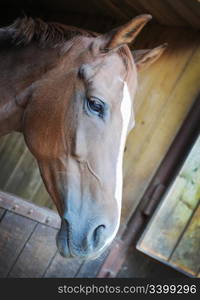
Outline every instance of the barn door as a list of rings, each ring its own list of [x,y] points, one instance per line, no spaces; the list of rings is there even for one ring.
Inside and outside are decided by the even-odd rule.
[[[188,154],[184,160],[181,167],[170,186],[165,193],[160,203],[156,209],[138,243],[137,244],[137,249],[150,256],[190,276],[200,277],[200,201],[200,134],[198,134]]]

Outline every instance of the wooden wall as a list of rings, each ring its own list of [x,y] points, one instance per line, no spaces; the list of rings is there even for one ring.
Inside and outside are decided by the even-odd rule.
[[[53,209],[53,204],[46,191],[42,182],[36,162],[34,158],[27,148],[25,144],[23,136],[19,133],[13,133],[8,135],[1,138],[0,145],[0,189],[12,193],[30,201],[34,202],[40,205],[49,207]]]
[[[147,70],[140,74],[139,87],[136,102],[136,126],[129,136],[127,143],[127,148],[124,159],[124,202],[122,215],[125,220],[135,209],[155,172],[165,155],[176,134],[198,94],[200,90],[199,80],[200,76],[200,70],[199,66],[200,60],[200,39],[199,34],[188,30],[155,26],[149,27],[140,36],[137,45],[147,47],[167,41],[169,45],[168,49],[161,59]]]
[[[166,153],[171,143],[196,97],[199,92],[199,84],[200,70],[199,66],[200,58],[200,42],[199,33],[188,29],[175,28],[156,25],[148,25],[138,39],[134,47],[139,48],[148,48],[164,42],[170,43],[168,49],[161,59],[147,70],[140,73],[139,78],[139,87],[135,103],[136,119],[136,127],[131,133],[128,138],[124,161],[124,190],[122,216],[123,223],[127,221],[139,202],[143,194],[155,172]],[[34,159],[28,151],[24,144],[23,137],[15,133],[2,138],[0,142],[0,189],[10,192],[39,204],[52,207],[52,203],[44,188]]]
[[[88,13],[92,14],[96,13],[122,22],[127,20],[138,14],[149,13],[153,16],[156,21],[163,25],[177,26],[197,28],[200,29],[200,4],[198,0],[141,0],[101,0],[101,2],[98,0],[88,0],[84,1],[84,6],[82,5],[80,0],[74,0],[67,3],[63,1],[56,1],[57,7],[63,11],[69,11],[83,13]],[[54,0],[50,0],[49,9],[52,10],[56,7]]]
[[[61,0],[36,0],[32,1],[22,0],[1,0],[0,7],[1,7],[0,14],[4,20],[6,14],[8,14],[17,17],[24,12],[27,14],[31,13],[33,15],[40,16],[53,16],[54,19],[56,14],[59,14],[59,20],[61,14],[65,19],[67,15],[79,14],[80,18],[84,17],[86,21],[95,15],[96,21],[99,17],[101,21],[106,18],[118,23],[121,23],[128,20],[134,16],[139,14],[148,13],[152,14],[154,20],[163,25],[189,27],[199,29],[200,27],[200,1],[196,0],[100,0],[67,0],[69,1]],[[97,27],[99,22],[96,22]]]
[[[199,135],[184,163],[172,184],[166,192],[162,200],[148,224],[137,245],[137,249],[158,260],[164,263],[184,272],[190,276],[199,277],[200,275],[200,262],[199,258],[200,242],[199,225],[200,227],[200,135]]]

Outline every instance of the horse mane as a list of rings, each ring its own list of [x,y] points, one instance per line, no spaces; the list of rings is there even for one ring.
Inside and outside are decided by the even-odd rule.
[[[35,18],[24,16],[26,17],[16,19],[11,25],[2,28],[7,35],[7,37],[12,44],[12,45],[19,46],[23,47],[28,45],[34,41],[38,43],[39,47],[44,48],[61,48],[64,52],[66,51],[65,46],[63,49],[62,48],[65,44],[65,42],[71,39],[76,36],[96,37],[99,35],[98,33],[76,27],[54,22],[46,22],[39,18],[33,19]],[[130,54],[127,50],[128,47],[120,47],[117,51],[122,58],[126,68],[128,68],[128,62],[130,59]]]
[[[19,18],[15,20],[13,24],[3,28],[9,35],[13,44],[17,46],[25,46],[34,41],[38,42],[39,46],[43,48],[50,47],[56,48],[62,45],[66,41],[71,39],[76,36],[80,35],[90,37],[94,37],[99,34],[93,32],[84,30],[79,28],[58,23],[54,22],[46,22],[38,18],[34,19],[31,17],[22,17],[24,18]]]

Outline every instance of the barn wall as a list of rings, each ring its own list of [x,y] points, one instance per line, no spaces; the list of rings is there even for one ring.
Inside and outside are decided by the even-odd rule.
[[[136,207],[144,192],[160,163],[164,157],[171,143],[196,97],[199,91],[199,81],[200,71],[199,67],[200,55],[200,43],[199,34],[191,30],[153,25],[149,25],[143,32],[137,40],[135,48],[148,48],[164,42],[170,43],[168,49],[161,59],[147,70],[143,71],[139,74],[139,87],[135,103],[136,119],[136,126],[129,136],[125,153],[124,164],[124,191],[122,217],[124,223],[127,221],[130,215]],[[44,188],[34,159],[24,144],[23,137],[15,133],[2,138],[0,142],[0,189],[10,192],[41,205],[52,207],[52,203]]]
[[[30,1],[24,0],[1,0],[0,7],[1,7],[0,14],[1,15],[0,22],[8,22],[8,14],[11,21],[13,18],[25,13],[41,17],[50,18],[61,20],[63,16],[65,20],[68,13],[74,19],[75,15],[79,15],[80,20],[82,17],[87,22],[93,18],[96,20],[95,28],[97,28],[103,19],[111,20],[116,23],[121,23],[128,20],[137,14],[150,13],[153,17],[154,20],[163,25],[189,27],[196,29],[200,29],[200,2],[197,0],[136,0],[84,0],[84,6],[82,0],[28,0]]]
[[[155,26],[151,27],[149,26],[141,36],[137,44],[141,47],[148,48],[152,45],[158,44],[167,41],[169,45],[165,54],[153,65],[147,70],[140,74],[139,79],[139,87],[136,100],[136,126],[129,136],[127,143],[127,148],[124,159],[124,201],[122,214],[124,221],[133,212],[140,200],[144,192],[167,151],[176,134],[195,100],[200,90],[199,82],[200,72],[199,64],[200,62],[200,42],[199,33],[197,33],[187,30]]]

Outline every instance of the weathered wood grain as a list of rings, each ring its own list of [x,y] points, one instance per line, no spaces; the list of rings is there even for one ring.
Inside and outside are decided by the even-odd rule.
[[[44,187],[35,158],[32,155],[28,150],[25,144],[23,137],[18,134],[20,133],[14,133],[10,135],[10,138],[7,138],[7,141],[3,149],[3,153],[0,159],[1,172],[0,175],[0,186],[3,190],[17,195],[28,200],[35,202],[40,205],[44,205],[48,203],[47,207],[53,207],[53,203],[49,201],[49,196]],[[37,191],[42,189],[42,198],[41,195],[37,195]]]
[[[25,150],[23,154],[20,157],[15,167],[9,177],[3,188],[5,191],[9,191],[14,194],[18,194],[22,196],[21,197],[29,199],[31,197],[32,191],[34,191],[38,184],[38,182],[42,182],[41,181],[39,173],[39,169],[37,167],[35,160],[31,154],[27,155],[28,151],[24,144],[22,146]],[[27,181],[29,184],[31,178],[31,186],[27,185]]]
[[[187,25],[187,22],[176,13],[177,12],[173,10],[167,2],[167,1],[144,0],[138,0],[135,2],[137,2],[143,7],[143,11],[147,11],[154,16],[155,19],[161,24],[169,24],[173,26],[180,26]]]
[[[129,251],[122,267],[117,275],[117,278],[153,278],[156,280],[161,279],[165,280],[170,278],[171,280],[174,278],[178,278],[187,279],[186,275],[185,275],[170,267],[136,250],[134,246],[129,247]]]
[[[124,159],[124,188],[122,212],[122,222],[128,219],[135,209],[141,198],[151,179],[166,153],[170,145],[199,91],[199,81],[200,71],[198,66],[198,62],[200,58],[200,48],[195,44],[193,50],[186,48],[175,48],[169,56],[167,54],[161,59],[160,63],[163,68],[163,73],[160,69],[155,75],[158,81],[150,85],[149,94],[146,95],[146,99],[142,101],[142,106],[138,108],[136,115],[136,125],[134,129],[130,134],[127,141],[127,148]],[[145,90],[141,89],[137,95],[137,101],[140,101],[140,95],[145,95]],[[173,67],[178,71],[171,74]],[[158,64],[151,68],[158,68]],[[168,68],[170,65],[170,71]],[[169,85],[171,82],[171,88]]]
[[[192,214],[192,210],[185,205],[179,202],[179,198],[175,198],[173,194],[171,196],[171,202],[169,197],[162,206],[160,211],[154,218],[149,230],[145,234],[145,238],[141,243],[139,247],[140,250],[144,250],[146,254],[147,253],[151,254],[155,257],[156,256],[165,261],[167,261],[171,254],[181,234],[184,230],[187,222],[190,218]]]
[[[40,182],[40,184],[35,192],[36,193],[33,193],[30,199],[33,202],[39,205],[48,207],[49,208],[56,210],[56,209],[55,205],[53,201],[50,197],[46,190],[44,185],[43,182]]]
[[[191,10],[189,6],[185,4],[187,3],[180,0],[175,0],[177,1],[169,0],[165,1],[165,2],[170,4],[171,8],[173,8],[176,13],[177,18],[184,20],[185,20],[185,25],[188,24],[192,27],[195,28],[199,28],[200,23],[199,18],[194,11],[195,10]],[[192,1],[187,1],[190,2]]]
[[[45,278],[70,278],[75,277],[75,276],[79,269],[82,263],[82,260],[80,259],[69,259],[63,258],[58,252],[55,257],[53,259],[51,263],[46,271],[44,275]]]
[[[8,140],[10,135],[4,135],[6,136],[2,136],[0,139],[0,158],[2,154],[5,150],[7,140]]]
[[[87,261],[84,262],[81,266],[75,277],[80,278],[93,278],[97,277],[98,272],[106,257],[107,256],[110,249],[107,249],[101,256],[96,259]]]
[[[138,244],[138,249],[154,257],[178,267],[193,275],[197,274],[200,266],[199,255],[200,246],[199,219],[200,210],[199,207],[194,215],[194,212],[199,202],[200,196],[200,135],[196,141],[182,167],[177,177],[162,201],[152,218],[150,223]]]
[[[200,251],[200,205],[199,207],[196,211],[189,225],[180,241],[177,246],[170,260],[169,261],[170,264],[174,265],[183,270],[195,276],[196,276],[200,268],[200,259],[199,255]]]
[[[2,152],[0,156],[0,182],[1,188],[3,188],[13,171],[16,167],[19,162],[19,161],[26,150],[24,147],[23,140],[23,136],[18,133],[13,133],[15,134],[9,134],[9,138],[6,139],[6,142]]]
[[[0,191],[0,207],[9,211],[14,212],[20,215],[28,218],[38,222],[52,227],[57,229],[60,228],[60,218],[58,214],[52,210],[45,208],[37,206],[34,204],[26,201],[14,195],[10,194]]]
[[[55,254],[57,250],[56,245],[55,239],[57,231],[50,227],[40,224],[38,224],[32,235],[26,244],[18,259],[9,274],[9,277],[14,278],[34,278],[41,277],[44,273]]]
[[[0,224],[0,277],[6,277],[11,268],[24,246],[35,227],[36,226],[36,222],[10,212],[6,212],[6,214]]]
[[[194,28],[199,27],[198,18],[196,21],[196,11],[200,11],[200,5],[198,0],[189,0],[191,1],[183,0],[164,0],[133,0],[105,0],[101,1],[101,2],[97,0],[87,1],[84,2],[84,6],[80,5],[80,0],[73,0],[75,1],[61,2],[56,7],[56,9],[65,12],[70,12],[70,10],[81,14],[96,14],[102,16],[108,16],[112,19],[120,21],[138,14],[147,13],[151,13],[156,21],[162,24],[172,26],[185,26]],[[55,4],[51,3],[51,7],[55,9]],[[181,11],[186,12],[182,15]]]

